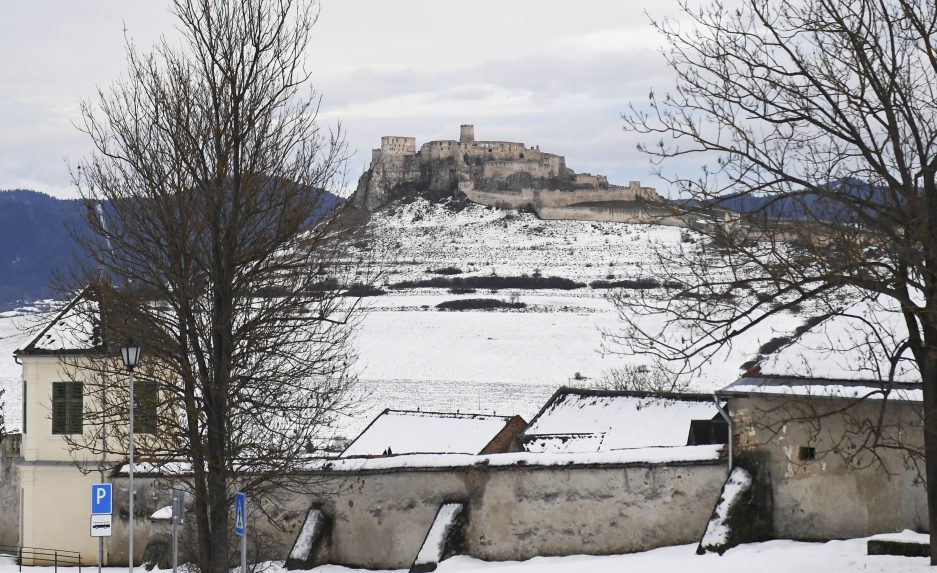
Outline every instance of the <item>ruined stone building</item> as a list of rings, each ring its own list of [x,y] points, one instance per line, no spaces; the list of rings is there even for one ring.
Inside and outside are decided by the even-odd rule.
[[[443,140],[426,142],[417,150],[415,137],[382,136],[381,148],[372,150],[371,166],[360,178],[353,200],[356,205],[369,209],[375,209],[400,196],[416,194],[439,198],[464,195],[474,202],[502,208],[532,208],[545,218],[589,218],[587,211],[592,208],[633,210],[636,202],[664,203],[654,189],[633,181],[626,187],[610,184],[606,176],[575,172],[566,166],[565,157],[541,151],[538,146],[528,147],[523,143],[500,141],[479,141],[475,139],[473,125],[461,125],[459,140]],[[553,216],[549,209],[580,209],[571,216]]]

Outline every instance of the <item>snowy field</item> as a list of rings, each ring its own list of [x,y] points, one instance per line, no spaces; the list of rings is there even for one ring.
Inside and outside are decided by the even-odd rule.
[[[359,386],[357,416],[343,420],[336,434],[351,438],[384,408],[514,414],[530,419],[561,385],[591,386],[609,370],[628,364],[651,364],[644,358],[603,354],[602,330],[614,330],[621,325],[604,289],[546,290],[484,290],[468,295],[453,295],[445,289],[388,289],[388,294],[364,300],[369,311],[357,335]],[[684,243],[681,229],[659,226],[568,221],[541,221],[531,214],[470,205],[458,213],[422,200],[374,214],[373,221],[390,258],[384,260],[388,283],[439,277],[430,271],[453,266],[467,275],[519,276],[539,274],[581,281],[648,278],[662,279],[654,264],[654,249],[693,248],[693,243]],[[690,387],[707,392],[731,383],[738,377],[740,364],[752,358],[761,344],[780,334],[787,334],[803,322],[803,316],[783,315],[769,325],[757,328],[700,368]],[[20,424],[21,374],[11,352],[27,343],[39,320],[50,316],[28,311],[0,314],[0,386],[6,389],[7,430],[16,430]],[[435,305],[458,298],[494,298],[528,305],[522,310],[440,312]]]
[[[441,573],[613,573],[627,572],[680,573],[691,571],[695,573],[779,573],[802,572],[845,573],[859,571],[870,573],[882,572],[897,573],[923,572],[931,570],[926,558],[866,555],[867,538],[823,543],[809,543],[781,540],[740,546],[730,550],[721,557],[715,554],[695,555],[696,545],[668,547],[640,553],[612,556],[541,557],[522,562],[486,562],[467,557],[458,556],[441,562],[436,572]],[[346,573],[364,571],[335,566],[322,566],[313,570],[317,573]],[[927,537],[919,534],[908,533],[886,537],[919,540]]]
[[[522,562],[486,562],[467,557],[459,556],[443,561],[436,571],[443,573],[617,573],[624,571],[664,573],[682,573],[690,570],[696,573],[787,573],[792,571],[803,572],[844,573],[858,571],[870,573],[906,573],[931,571],[926,558],[887,556],[870,556],[865,553],[868,538],[822,543],[809,543],[781,540],[739,546],[720,556],[713,554],[699,556],[695,554],[696,545],[668,547],[640,553],[610,556],[541,557]],[[927,541],[926,535],[907,532],[875,537],[909,541]],[[316,573],[354,573],[370,571],[327,565],[312,569]],[[0,573],[18,573],[17,567],[12,558],[0,557]],[[267,564],[264,573],[286,573],[281,561]],[[22,567],[24,573],[46,573],[50,568]],[[127,568],[103,568],[104,573],[124,573]],[[63,573],[78,573],[77,568],[58,567]]]
[[[359,385],[357,416],[343,421],[335,434],[352,438],[383,408],[472,412],[505,415],[519,414],[529,421],[560,385],[589,386],[609,370],[627,363],[643,363],[642,358],[608,355],[602,352],[602,329],[613,329],[619,324],[612,305],[603,298],[604,291],[582,289],[572,292],[506,290],[481,296],[524,302],[529,306],[522,311],[438,311],[435,304],[460,297],[439,289],[419,289],[365,299],[369,309],[357,335]],[[26,344],[48,314],[28,310],[0,315],[0,383],[5,389],[7,429],[14,430],[20,426],[21,368],[14,360],[11,352]],[[781,319],[776,327],[763,327],[703,367],[692,388],[707,392],[735,381],[741,364],[762,344],[780,331],[793,329],[801,320],[793,316]]]

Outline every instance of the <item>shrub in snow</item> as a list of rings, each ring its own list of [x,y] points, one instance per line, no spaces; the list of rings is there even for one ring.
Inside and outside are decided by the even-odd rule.
[[[437,309],[458,311],[465,310],[484,310],[507,309],[522,309],[527,307],[526,303],[514,301],[509,302],[497,299],[483,298],[472,298],[468,299],[460,299],[445,301],[436,305]]]

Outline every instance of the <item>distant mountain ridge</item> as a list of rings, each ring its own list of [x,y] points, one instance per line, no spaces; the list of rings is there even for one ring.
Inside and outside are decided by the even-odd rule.
[[[71,269],[76,268],[86,259],[72,239],[71,231],[82,232],[86,227],[82,217],[83,203],[77,199],[60,199],[32,190],[17,189],[13,190],[0,190],[0,310],[7,310],[20,303],[49,297],[54,294],[50,286],[56,272],[66,273]]]
[[[8,310],[29,302],[58,295],[50,286],[57,272],[67,276],[69,271],[77,269],[87,262],[87,257],[73,240],[74,235],[89,232],[83,216],[85,205],[81,199],[59,199],[31,189],[0,190],[0,311]],[[323,209],[328,210],[344,202],[342,198],[329,193],[323,199]]]

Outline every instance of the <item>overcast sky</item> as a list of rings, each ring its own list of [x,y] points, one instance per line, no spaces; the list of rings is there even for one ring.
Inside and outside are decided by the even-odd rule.
[[[310,51],[314,84],[323,96],[322,121],[333,126],[339,119],[347,130],[349,147],[356,152],[347,168],[352,186],[370,159],[370,148],[379,146],[380,135],[415,135],[418,144],[431,139],[456,139],[461,123],[474,123],[476,138],[518,141],[566,156],[568,166],[578,171],[606,174],[615,184],[637,179],[666,193],[651,176],[647,159],[635,151],[636,136],[623,132],[619,116],[629,101],[644,102],[650,89],[663,93],[673,82],[659,52],[661,40],[650,28],[645,10],[657,17],[674,10],[676,0],[645,0],[577,2],[546,0],[474,0],[468,3],[433,0],[324,0]],[[124,71],[124,29],[139,47],[149,47],[160,34],[173,35],[175,23],[164,0],[34,0],[5,4],[0,31],[0,189],[30,188],[61,197],[73,196],[65,161],[89,153],[88,139],[76,129],[80,102],[108,85]]]

